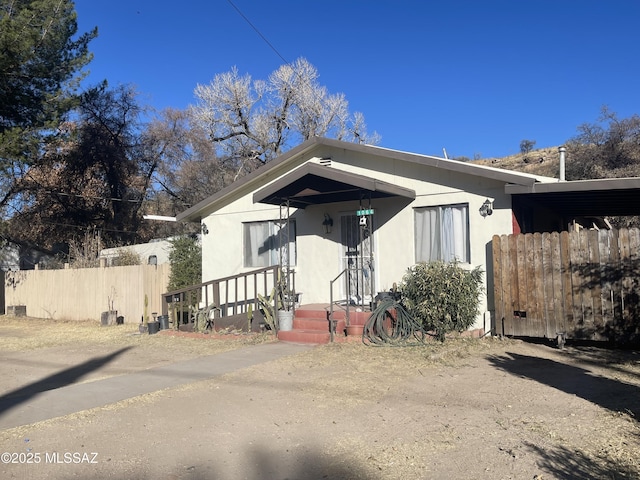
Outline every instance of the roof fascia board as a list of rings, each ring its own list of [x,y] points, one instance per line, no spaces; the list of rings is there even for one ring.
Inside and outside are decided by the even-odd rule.
[[[196,204],[176,216],[176,221],[196,221],[202,217],[203,212],[215,208],[215,204],[222,202],[242,188],[248,188],[254,183],[259,181],[263,183],[278,172],[279,168],[284,166],[297,157],[310,152],[322,146],[326,146],[347,151],[357,152],[399,160],[492,179],[520,186],[532,186],[538,182],[557,182],[557,179],[518,172],[514,172],[487,166],[476,165],[432,156],[411,153],[363,144],[358,144],[320,137],[314,137],[297,146],[219,191]]]
[[[552,193],[556,193],[586,191],[613,190],[636,189],[640,189],[640,177],[630,177],[626,178],[595,179],[587,180],[569,181],[550,183],[539,183],[528,186],[509,184],[505,186],[505,193],[510,194]]]
[[[296,169],[258,191],[254,193],[253,198],[254,203],[259,202],[269,197],[285,186],[294,182],[309,174],[337,181],[354,186],[360,189],[368,190],[373,192],[378,191],[407,198],[415,198],[415,191],[370,177],[327,167],[312,163],[305,163],[304,165]]]
[[[321,144],[353,151],[405,161],[410,163],[414,163],[477,176],[486,177],[492,179],[520,185],[532,185],[537,182],[558,182],[556,178],[534,175],[528,173],[506,170],[493,167],[469,163],[432,156],[389,149],[383,147],[373,146],[365,144],[354,144],[331,139],[321,138]]]
[[[249,186],[255,182],[261,181],[276,169],[295,157],[311,151],[318,146],[317,139],[314,138],[303,143],[257,169],[210,196],[199,202],[176,216],[176,221],[192,221],[197,220],[201,217],[200,213],[217,203],[222,202],[241,188]]]

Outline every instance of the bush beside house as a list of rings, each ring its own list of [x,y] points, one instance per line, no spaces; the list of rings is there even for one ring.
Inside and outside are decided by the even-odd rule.
[[[401,286],[403,298],[403,303],[411,315],[420,322],[426,331],[432,331],[440,341],[444,341],[446,333],[464,331],[473,325],[479,313],[483,272],[479,266],[469,271],[465,269],[457,262],[438,262],[422,262],[410,267],[403,278]]]

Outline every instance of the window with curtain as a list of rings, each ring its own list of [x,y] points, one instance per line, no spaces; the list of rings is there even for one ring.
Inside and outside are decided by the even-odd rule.
[[[254,222],[244,223],[243,227],[244,245],[244,266],[254,268],[273,266],[280,264],[280,246],[283,245],[283,253],[285,258],[289,257],[289,266],[296,266],[296,232],[295,221],[290,221],[288,235],[286,225],[280,225],[280,223],[275,221],[262,221],[260,222]]]
[[[462,262],[469,263],[470,259],[468,217],[468,204],[418,208],[415,209],[415,254],[417,262],[426,262],[440,260],[448,262],[455,260]]]

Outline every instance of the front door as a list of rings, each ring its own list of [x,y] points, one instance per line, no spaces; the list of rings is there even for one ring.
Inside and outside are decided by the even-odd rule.
[[[369,306],[373,300],[374,282],[373,236],[372,215],[360,216],[345,213],[341,218],[341,257],[342,269],[348,269],[348,281],[343,283],[347,291],[342,291],[352,305]]]

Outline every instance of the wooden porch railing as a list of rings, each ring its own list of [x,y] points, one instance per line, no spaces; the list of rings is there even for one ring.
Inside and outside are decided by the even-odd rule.
[[[205,312],[210,327],[213,322],[223,327],[227,326],[242,327],[252,331],[250,308],[252,313],[257,313],[260,308],[259,295],[274,300],[274,310],[276,295],[270,297],[274,287],[278,284],[279,266],[271,266],[240,274],[209,281],[162,294],[162,314],[167,315],[176,329],[183,325],[188,325],[192,328],[197,314]]]

